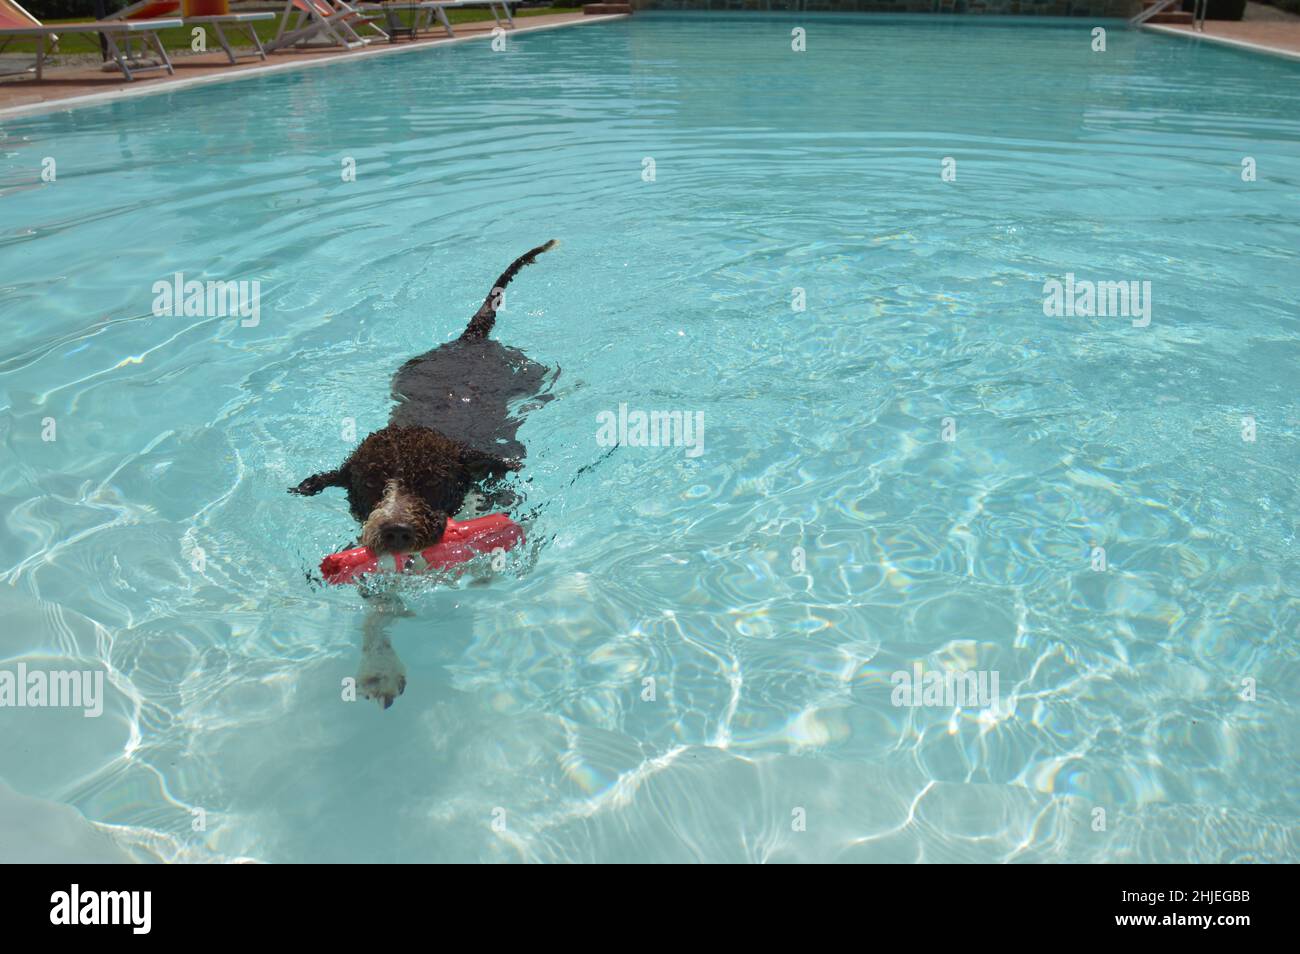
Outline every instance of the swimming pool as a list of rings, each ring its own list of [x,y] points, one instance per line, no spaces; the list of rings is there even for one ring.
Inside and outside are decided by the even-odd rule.
[[[1300,245],[1300,65],[1108,26],[1107,52],[1092,52],[1090,22],[1018,23],[896,18],[663,14],[512,37],[502,53],[481,41],[0,122],[3,437],[3,665],[106,671],[104,710],[0,709],[0,778],[51,813],[70,805],[137,857],[277,861],[574,860],[1296,861],[1297,436],[1295,251]],[[408,672],[407,690],[390,710],[340,697],[357,668],[365,601],[308,577],[355,532],[340,493],[294,499],[284,488],[337,462],[388,414],[388,379],[402,360],[458,333],[506,262],[552,236],[563,242],[512,284],[496,335],[557,370],[552,400],[524,425],[529,546],[480,580],[411,588],[388,633]],[[259,318],[154,315],[155,282],[188,279],[260,282]],[[620,409],[704,414],[701,448],[602,446],[597,420]],[[1048,314],[1047,283],[1150,281],[1148,324],[1136,317]],[[996,673],[995,705],[895,705],[896,673]],[[807,52],[791,50],[792,27],[807,29]]]

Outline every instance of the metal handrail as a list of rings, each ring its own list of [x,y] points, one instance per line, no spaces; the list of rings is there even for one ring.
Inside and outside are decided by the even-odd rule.
[[[1208,0],[1196,0],[1194,11],[1194,29],[1199,32],[1204,32],[1204,23],[1208,7]]]
[[[1180,0],[1161,0],[1161,2],[1157,3],[1150,7],[1145,9],[1133,17],[1129,21],[1129,25],[1134,27],[1139,26],[1159,13],[1164,11],[1173,4],[1180,2]],[[1198,4],[1202,0],[1197,0]]]

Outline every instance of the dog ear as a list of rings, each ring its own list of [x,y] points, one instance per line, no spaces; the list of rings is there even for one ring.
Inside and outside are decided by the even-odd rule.
[[[312,496],[318,494],[328,487],[333,486],[345,486],[344,470],[341,468],[333,471],[319,473],[305,479],[296,487],[288,488],[290,493],[306,496]]]
[[[511,459],[473,449],[465,446],[461,452],[460,458],[463,465],[474,474],[481,475],[489,475],[493,477],[500,477],[511,471],[519,471],[522,467],[522,463],[516,459]]]

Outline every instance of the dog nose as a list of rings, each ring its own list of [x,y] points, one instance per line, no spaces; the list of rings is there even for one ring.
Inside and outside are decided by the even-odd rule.
[[[405,525],[396,524],[383,527],[381,531],[381,540],[386,549],[397,551],[410,549],[414,541],[414,532],[412,528]]]

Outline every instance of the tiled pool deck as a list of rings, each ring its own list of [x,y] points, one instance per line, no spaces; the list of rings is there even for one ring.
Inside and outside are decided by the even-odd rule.
[[[222,51],[173,57],[174,76],[161,72],[144,74],[128,83],[118,71],[104,72],[97,66],[47,67],[43,80],[38,82],[29,77],[12,78],[0,83],[0,117],[44,110],[56,107],[81,105],[150,92],[162,91],[196,83],[215,82],[271,71],[315,66],[365,56],[392,54],[414,48],[488,37],[497,24],[487,21],[454,24],[456,36],[453,40],[441,32],[425,34],[415,41],[377,42],[353,51],[345,51],[338,47],[270,53],[266,61],[247,59],[231,65]],[[516,28],[506,33],[511,36],[535,30],[604,22],[621,16],[584,16],[581,12],[516,18]]]

